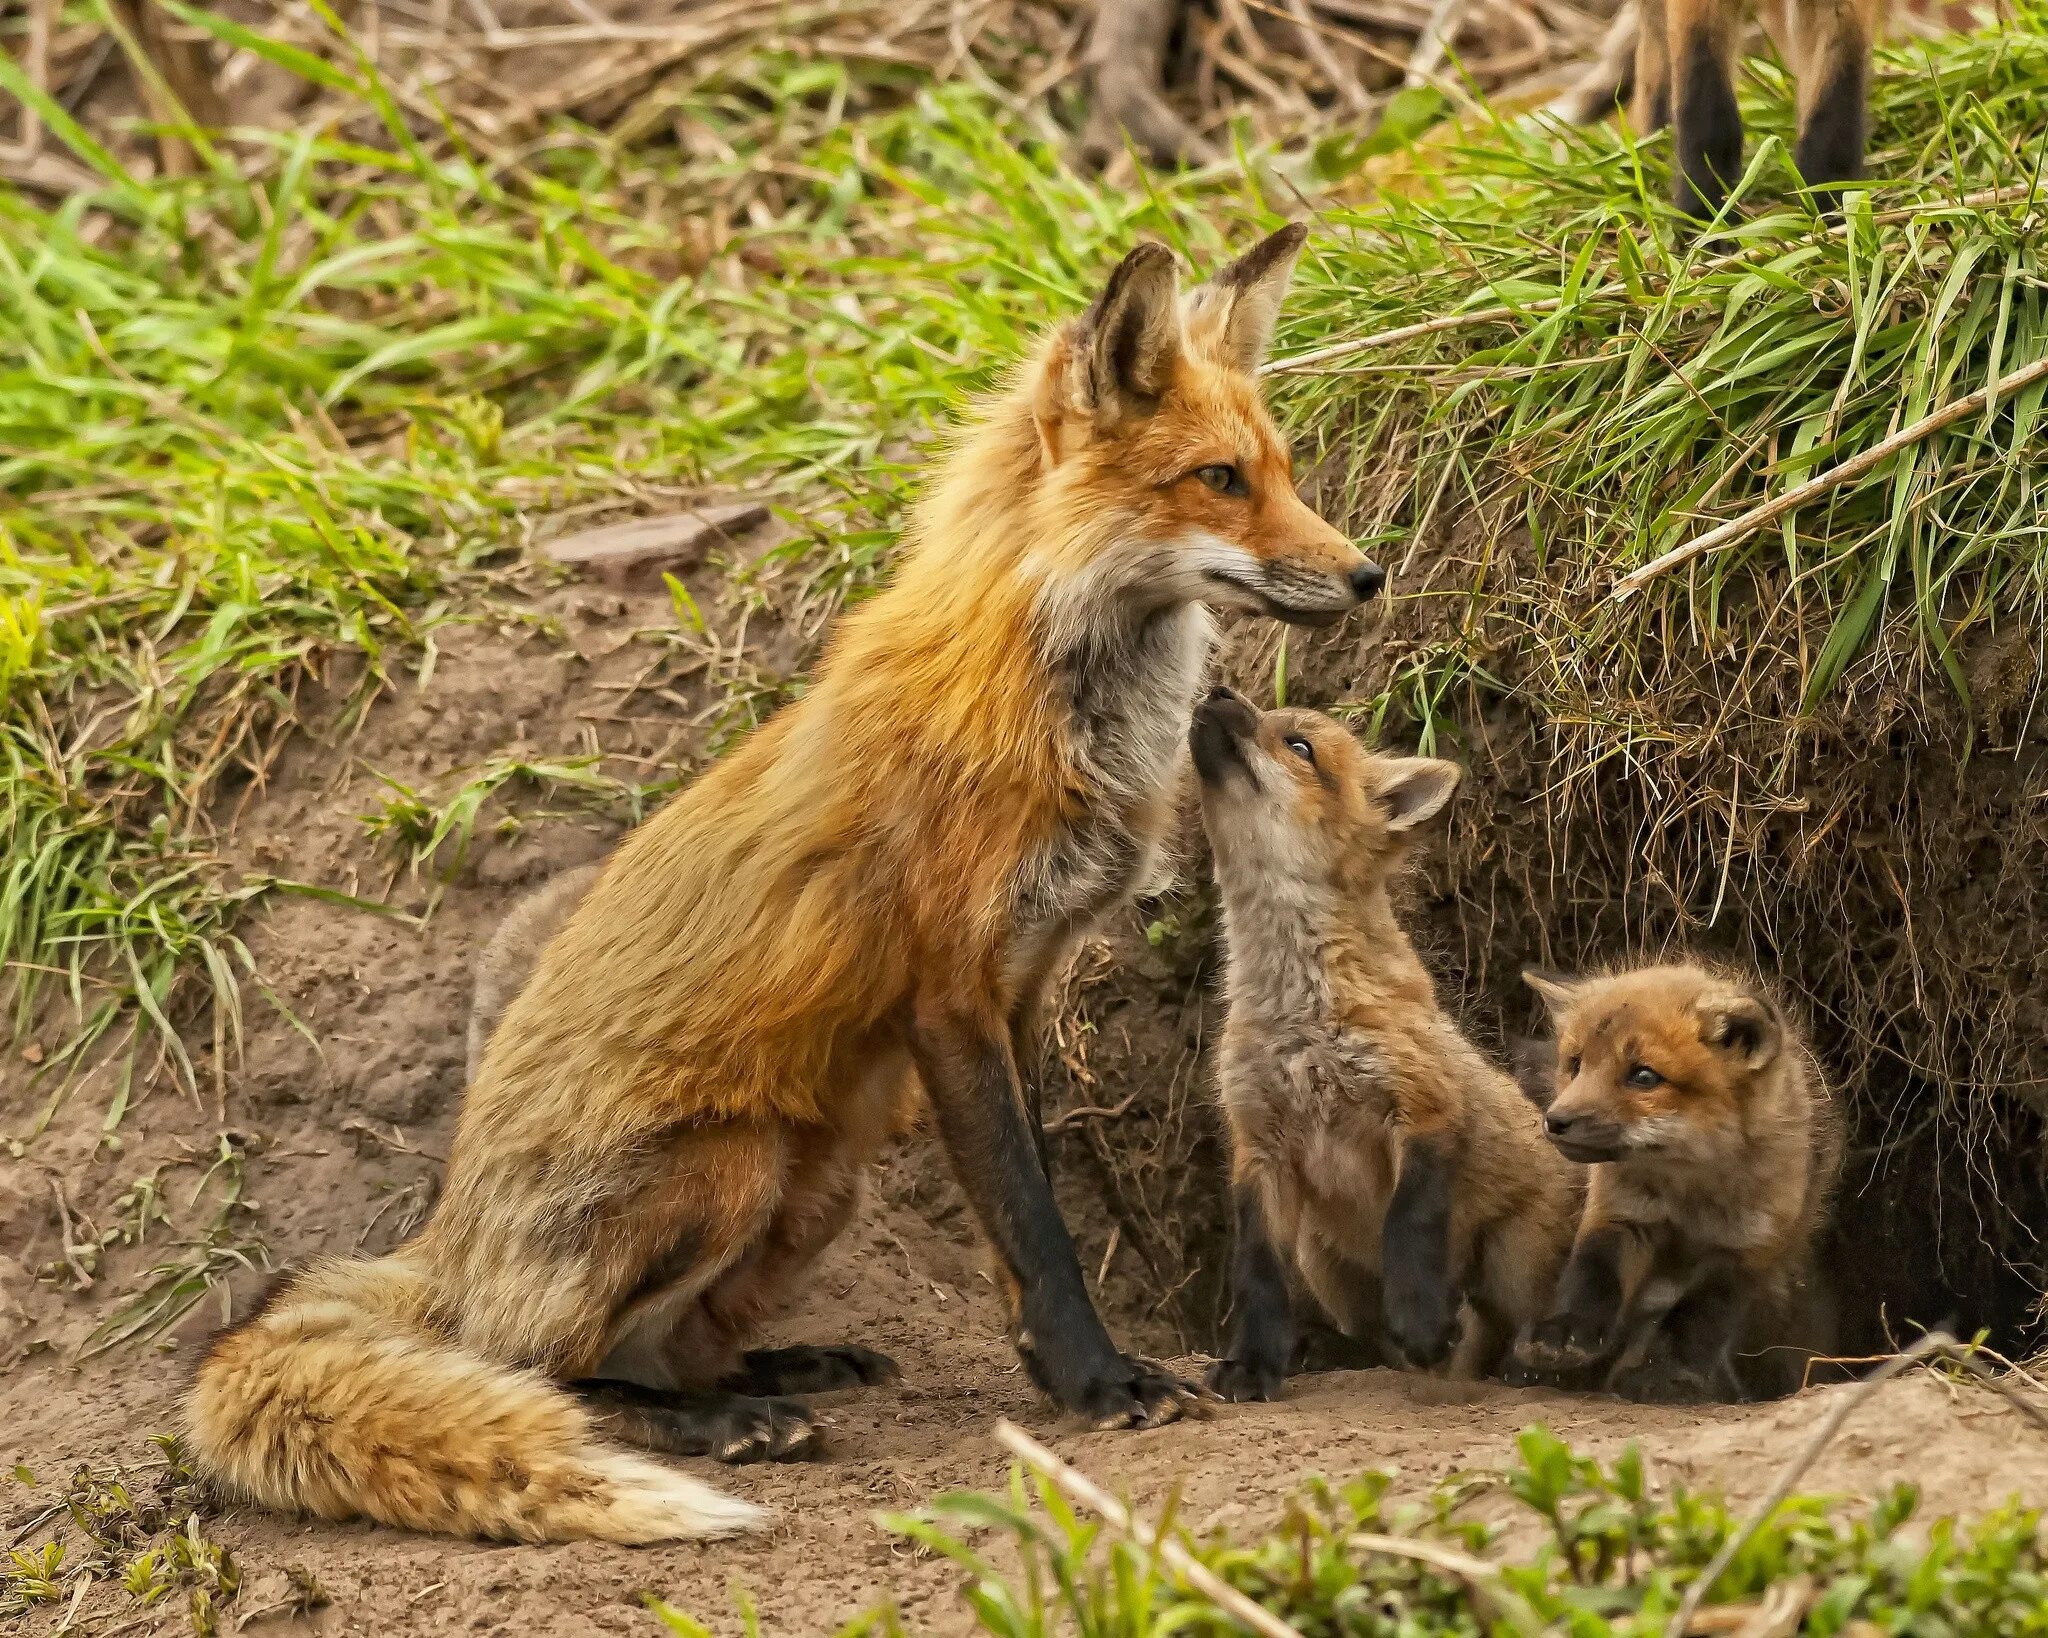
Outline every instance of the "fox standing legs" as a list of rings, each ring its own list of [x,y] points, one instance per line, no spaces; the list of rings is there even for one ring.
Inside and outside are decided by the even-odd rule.
[[[1232,1402],[1278,1400],[1291,1361],[1296,1335],[1285,1268],[1270,1239],[1257,1185],[1242,1179],[1232,1183],[1233,1235],[1231,1274],[1231,1323],[1224,1354],[1211,1369],[1208,1386]]]

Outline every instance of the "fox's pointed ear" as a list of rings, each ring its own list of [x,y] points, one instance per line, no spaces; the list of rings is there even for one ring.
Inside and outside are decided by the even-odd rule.
[[[1266,355],[1296,261],[1308,234],[1302,223],[1289,223],[1190,293],[1186,305],[1190,338],[1245,374],[1254,373]]]
[[[1555,973],[1533,968],[1525,968],[1521,975],[1523,981],[1542,999],[1554,1019],[1565,1012],[1576,1002],[1581,983]]]
[[[1704,999],[1697,1006],[1702,1041],[1737,1058],[1748,1069],[1754,1071],[1767,1067],[1778,1056],[1783,1040],[1783,1026],[1773,1006],[1759,997],[1745,993],[1734,993]]]
[[[1388,830],[1399,833],[1413,829],[1439,812],[1447,804],[1463,776],[1458,764],[1434,758],[1397,758],[1380,780],[1376,793],[1388,811]]]
[[[1059,410],[1077,412],[1104,426],[1151,413],[1170,383],[1183,343],[1174,254],[1161,243],[1142,243],[1126,255],[1111,274],[1100,295],[1083,316],[1070,327],[1065,337]]]

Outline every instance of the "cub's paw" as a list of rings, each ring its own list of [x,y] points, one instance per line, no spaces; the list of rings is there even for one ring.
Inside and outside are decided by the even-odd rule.
[[[1459,1292],[1449,1284],[1438,1282],[1409,1282],[1390,1276],[1384,1285],[1383,1320],[1386,1337],[1409,1365],[1422,1370],[1439,1364],[1450,1355],[1460,1335]]]
[[[1654,1353],[1648,1358],[1614,1371],[1607,1385],[1609,1391],[1631,1401],[1660,1404],[1700,1404],[1716,1402],[1727,1397],[1709,1376],[1672,1357]]]
[[[1085,1384],[1068,1407],[1086,1419],[1097,1430],[1152,1427],[1174,1422],[1186,1415],[1202,1415],[1213,1396],[1204,1388],[1175,1376],[1154,1362],[1130,1356],[1120,1356],[1121,1370]]]
[[[1209,1391],[1230,1402],[1274,1402],[1282,1397],[1285,1372],[1280,1365],[1270,1360],[1231,1357],[1217,1360],[1210,1368],[1206,1380]]]
[[[1515,1342],[1499,1376],[1510,1386],[1566,1388],[1585,1387],[1603,1361],[1604,1341],[1591,1324],[1568,1313],[1558,1313],[1528,1324]]]

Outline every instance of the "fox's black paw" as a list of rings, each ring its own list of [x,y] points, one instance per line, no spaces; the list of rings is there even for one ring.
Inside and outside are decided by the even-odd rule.
[[[1451,1285],[1434,1282],[1408,1283],[1390,1273],[1383,1290],[1383,1320],[1386,1337],[1409,1365],[1422,1370],[1439,1364],[1451,1354],[1460,1333],[1459,1294]]]
[[[1207,1387],[1220,1398],[1232,1402],[1266,1402],[1282,1398],[1285,1373],[1281,1366],[1269,1360],[1242,1358],[1225,1358],[1215,1361],[1207,1374]]]
[[[1082,1415],[1094,1429],[1106,1430],[1160,1426],[1190,1414],[1201,1415],[1212,1396],[1206,1389],[1177,1377],[1151,1361],[1123,1355],[1119,1373],[1085,1384],[1068,1407]]]
[[[854,1345],[798,1346],[750,1351],[742,1356],[742,1369],[728,1384],[734,1388],[763,1395],[804,1394],[892,1383],[900,1380],[901,1372],[894,1360],[876,1351]]]
[[[1607,1384],[1609,1391],[1623,1398],[1640,1403],[1687,1405],[1711,1403],[1727,1397],[1710,1377],[1673,1358],[1655,1355],[1615,1371]]]
[[[1603,1363],[1604,1339],[1592,1324],[1569,1313],[1558,1313],[1530,1323],[1517,1338],[1501,1372],[1502,1380],[1511,1386],[1578,1387]]]
[[[811,1459],[823,1453],[823,1438],[810,1409],[798,1400],[772,1397],[750,1398],[734,1396],[707,1418],[708,1454],[721,1461],[734,1464]]]

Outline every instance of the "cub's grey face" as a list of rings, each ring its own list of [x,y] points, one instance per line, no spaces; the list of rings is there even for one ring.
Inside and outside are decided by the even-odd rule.
[[[1202,793],[1204,821],[1220,869],[1226,876],[1254,869],[1265,877],[1331,883],[1356,871],[1383,870],[1397,855],[1406,833],[1441,809],[1460,778],[1457,766],[1432,759],[1388,757],[1368,752],[1337,720],[1305,709],[1260,712],[1232,690],[1218,687],[1197,706],[1189,739]]]

